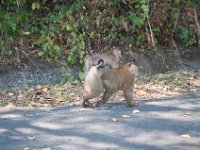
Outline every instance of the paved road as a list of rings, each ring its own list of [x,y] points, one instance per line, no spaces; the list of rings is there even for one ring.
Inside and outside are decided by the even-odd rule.
[[[47,147],[51,147],[51,150],[71,150],[75,149],[80,150],[100,150],[104,149],[109,150],[173,150],[200,150],[200,98],[192,94],[188,94],[164,99],[156,101],[151,100],[143,102],[139,105],[140,112],[133,114],[132,109],[125,104],[116,104],[108,105],[94,109],[83,109],[78,106],[53,108],[49,109],[45,109],[23,110],[21,109],[9,111],[0,111],[0,150],[22,150],[26,147],[28,147],[32,150],[39,150]],[[122,118],[123,114],[132,116],[129,118]],[[112,122],[112,118],[116,118],[119,122]],[[181,135],[185,135],[185,137],[181,137]]]

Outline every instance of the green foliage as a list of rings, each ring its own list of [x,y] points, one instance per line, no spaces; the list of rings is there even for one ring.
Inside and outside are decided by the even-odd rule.
[[[79,19],[75,20],[77,19],[73,17],[72,13],[68,13],[67,16],[68,21],[65,25],[66,32],[68,33],[67,40],[66,44],[69,49],[68,56],[67,55],[66,60],[69,64],[73,65],[77,63],[79,57],[79,63],[82,64],[83,64],[83,58],[84,54],[83,50],[85,46],[84,43],[86,35],[84,31],[86,27],[87,23],[87,18],[81,15]],[[72,8],[76,8],[75,6],[77,5],[73,5]]]
[[[119,3],[121,1],[119,0],[110,0],[108,1],[110,5],[115,5]]]
[[[39,56],[42,56],[46,58],[51,58],[55,60],[58,59],[59,56],[61,56],[61,52],[62,52],[61,48],[57,45],[54,44],[52,38],[49,36],[45,36],[47,35],[42,34],[39,38],[37,42],[40,45],[42,45],[43,51],[38,53]]]
[[[10,56],[9,57],[13,55],[13,51],[9,49],[5,49],[7,50],[2,50],[2,55],[6,56]]]
[[[159,41],[163,41],[166,39],[170,40],[168,35],[170,35],[173,29],[173,25],[177,14],[177,10],[180,10],[182,14],[182,21],[177,23],[180,28],[176,28],[177,34],[177,38],[182,42],[188,41],[188,37],[194,36],[194,30],[190,28],[187,30],[185,26],[191,22],[191,17],[189,20],[185,10],[189,10],[188,8],[198,7],[200,4],[198,1],[190,1],[188,0],[184,1],[176,0],[169,2],[155,0],[149,1],[149,6],[146,0],[134,1],[130,1],[110,0],[106,2],[102,0],[97,0],[90,2],[90,9],[88,6],[88,2],[81,0],[69,1],[65,3],[63,1],[57,0],[50,2],[43,0],[40,1],[36,0],[26,1],[28,0],[22,0],[14,1],[12,0],[2,1],[1,11],[0,13],[1,27],[5,36],[19,36],[22,30],[26,30],[30,32],[34,35],[40,33],[41,35],[50,36],[51,40],[58,38],[58,34],[63,32],[63,29],[67,30],[66,41],[61,43],[66,45],[69,50],[67,53],[69,56],[68,61],[72,64],[76,63],[82,55],[83,48],[77,47],[76,44],[83,43],[85,39],[79,36],[86,33],[90,35],[91,43],[96,43],[97,38],[104,38],[113,41],[123,39],[133,33],[135,38],[127,44],[140,45],[145,44],[148,33],[144,33],[147,23],[147,18],[149,18],[155,38],[162,39]],[[61,47],[61,45],[51,45],[45,42],[40,45],[46,53],[50,53],[44,55],[57,55],[51,58],[59,57],[59,54],[57,46]],[[37,18],[32,21],[30,16],[34,16],[35,12]],[[33,25],[28,25],[28,29],[24,27],[25,22]],[[45,15],[40,14],[46,9]],[[191,30],[193,30],[193,35],[191,34]],[[74,40],[71,38],[77,38]],[[198,13],[200,10],[197,9]]]
[[[74,76],[66,71],[66,67],[65,66],[61,66],[63,67],[60,67],[60,70],[62,74],[64,74],[63,78],[61,79],[60,84],[62,85],[68,81],[69,82],[73,82],[74,80]]]
[[[71,33],[68,39],[67,40],[67,45],[68,45],[70,49],[69,48],[69,53],[66,59],[69,64],[73,65],[77,63],[78,58],[80,58],[80,59],[79,63],[82,64],[83,64],[83,60],[84,52],[82,51],[84,47],[84,40],[85,36],[84,33],[79,35],[78,36],[75,32],[71,31]]]
[[[2,1],[1,3],[11,8],[15,8],[17,6],[22,6],[26,4],[27,2],[27,0],[5,0],[7,1]]]
[[[133,27],[137,28],[141,28],[144,23],[143,19],[142,18],[137,16],[133,13],[131,13],[128,17],[132,22],[133,23]]]
[[[32,3],[32,8],[31,6],[32,10],[39,9],[40,9],[40,3],[39,2],[36,2]]]
[[[180,36],[179,35],[179,40],[187,45],[191,45],[196,42],[195,41],[195,40],[193,36],[194,33],[193,33],[192,29],[189,28],[179,27],[177,28],[177,32]]]
[[[136,7],[134,7],[137,12],[131,12],[128,17],[129,20],[131,20],[134,28],[139,29],[144,25],[146,19],[148,14],[147,15],[148,11],[147,4],[146,5],[146,0],[141,0],[134,6]]]
[[[2,29],[4,32],[5,36],[19,35],[21,28],[21,24],[22,24],[26,21],[28,20],[29,14],[25,11],[21,9],[19,9],[14,12],[6,12],[2,10],[0,10],[0,16],[1,24],[0,24]]]
[[[0,46],[4,47],[7,46],[3,55],[10,57],[15,55],[8,49],[12,49],[12,45],[19,45],[20,41],[12,40],[25,37],[27,41],[24,42],[30,47],[37,48],[39,47],[38,55],[43,58],[56,60],[59,59],[65,59],[68,64],[72,65],[79,64],[83,65],[83,59],[85,54],[84,50],[88,48],[88,40],[89,38],[91,48],[97,50],[101,48],[106,47],[110,44],[117,46],[126,45],[131,48],[144,49],[151,44],[151,35],[152,33],[156,44],[165,45],[169,44],[172,39],[172,32],[175,42],[180,43],[185,46],[190,46],[200,39],[195,40],[197,33],[194,17],[194,7],[197,11],[198,21],[200,17],[200,2],[196,0],[190,1],[191,0],[180,1],[182,0],[165,1],[153,0],[149,1],[145,0],[134,1],[128,0],[107,0],[109,1],[99,0],[88,1],[80,0],[72,0],[68,1],[56,0],[51,1],[41,0],[5,0],[0,2]],[[7,44],[6,39],[10,39],[14,43],[9,43],[11,48]],[[81,76],[83,70],[80,70],[79,75]],[[176,21],[178,15],[178,21]]]

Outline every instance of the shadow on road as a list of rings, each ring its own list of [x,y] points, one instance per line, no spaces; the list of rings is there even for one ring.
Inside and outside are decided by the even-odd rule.
[[[115,104],[107,106],[103,106],[95,109],[83,109],[78,106],[70,107],[63,107],[40,109],[26,110],[20,109],[0,112],[0,141],[1,149],[10,150],[22,149],[28,146],[32,150],[41,149],[46,147],[50,147],[54,150],[77,149],[96,149],[94,150],[103,149],[135,149],[149,150],[166,149],[183,149],[198,150],[200,146],[200,97],[190,94],[173,97],[157,100],[150,100],[142,102],[139,106],[140,113],[132,114],[132,109],[125,104]],[[124,114],[129,115],[131,118],[122,118]],[[118,122],[113,122],[111,118],[116,118]],[[187,135],[185,138],[180,135]]]

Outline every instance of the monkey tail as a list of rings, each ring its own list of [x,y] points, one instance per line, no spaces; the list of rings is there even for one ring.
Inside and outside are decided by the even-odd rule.
[[[97,68],[104,65],[104,60],[102,59],[101,58],[98,62]]]
[[[87,50],[87,55],[91,56],[92,55],[92,51],[91,50]]]

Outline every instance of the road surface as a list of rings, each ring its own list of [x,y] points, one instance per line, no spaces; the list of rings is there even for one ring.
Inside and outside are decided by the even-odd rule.
[[[53,150],[112,150],[193,150],[200,150],[200,98],[192,94],[187,94],[178,96],[156,100],[142,101],[139,106],[140,113],[132,113],[132,108],[128,107],[126,103],[118,104],[111,104],[93,109],[84,109],[77,106],[71,106],[51,108],[26,110],[27,109],[18,109],[6,111],[0,111],[0,150],[22,150],[25,148],[32,150],[38,150],[49,147]],[[122,115],[128,115],[123,117]]]

